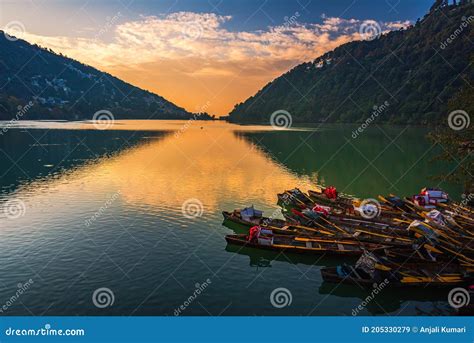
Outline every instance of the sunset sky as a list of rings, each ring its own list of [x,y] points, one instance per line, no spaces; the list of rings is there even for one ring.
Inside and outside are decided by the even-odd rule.
[[[367,20],[376,21],[383,31],[398,29],[425,15],[433,0],[333,0],[329,1],[305,0],[236,0],[140,1],[30,0],[0,1],[0,27],[32,43],[37,43],[114,75],[132,84],[156,93],[192,112],[206,111],[217,116],[226,115],[236,103],[242,102],[270,81],[300,63],[311,60],[343,43],[360,38],[360,25]]]

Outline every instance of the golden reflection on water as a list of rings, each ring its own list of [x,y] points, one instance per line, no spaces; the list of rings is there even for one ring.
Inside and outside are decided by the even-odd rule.
[[[130,204],[148,205],[160,208],[181,206],[184,201],[190,198],[197,198],[202,202],[207,211],[222,210],[221,204],[231,202],[246,203],[251,200],[265,202],[273,205],[276,201],[276,194],[288,188],[298,186],[304,189],[309,188],[310,182],[307,177],[298,177],[271,159],[254,145],[235,135],[232,129],[212,125],[193,126],[176,134],[170,134],[161,139],[153,140],[127,152],[107,163],[97,166],[107,169],[107,173],[117,179],[122,197]]]
[[[90,213],[97,210],[110,195],[119,192],[121,200],[127,209],[138,209],[181,221],[185,221],[181,213],[181,205],[188,199],[195,198],[202,202],[205,213],[220,215],[221,210],[231,210],[235,206],[255,205],[276,208],[276,194],[288,188],[297,187],[305,190],[312,186],[308,176],[299,176],[273,160],[258,147],[235,133],[237,130],[254,131],[267,131],[269,127],[253,126],[240,126],[217,122],[127,121],[114,123],[114,128],[133,131],[137,130],[164,131],[164,136],[145,135],[147,139],[110,157],[106,157],[81,165],[54,177],[36,180],[20,186],[15,196],[26,200],[30,209],[36,208],[34,217],[42,218],[41,212],[55,207],[59,218],[70,212]],[[55,123],[52,127],[60,129],[80,129],[85,123]],[[35,123],[49,127],[50,123]]]

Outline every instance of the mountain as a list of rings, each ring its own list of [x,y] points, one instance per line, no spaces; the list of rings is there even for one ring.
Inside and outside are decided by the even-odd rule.
[[[110,111],[116,119],[185,119],[190,118],[191,114],[160,96],[133,86],[113,76],[52,51],[6,35],[0,30],[0,120],[23,119],[65,119],[69,120],[92,119],[95,112],[102,110]]]
[[[448,100],[454,96],[467,80],[472,79],[473,69],[470,60],[474,44],[474,5],[472,0],[462,0],[460,4],[448,5],[446,0],[438,0],[423,19],[417,21],[416,24],[404,30],[389,32],[372,41],[356,41],[345,44],[323,55],[311,62],[301,64],[269,83],[256,94],[242,103],[236,105],[229,115],[229,122],[269,122],[272,113],[279,110],[284,110],[290,113],[293,122],[363,122],[376,113],[377,121],[393,123],[434,123],[440,121],[442,116],[446,114]]]

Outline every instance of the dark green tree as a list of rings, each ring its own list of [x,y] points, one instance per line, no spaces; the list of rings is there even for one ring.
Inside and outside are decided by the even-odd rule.
[[[467,82],[460,92],[450,101],[448,107],[451,112],[444,117],[446,121],[445,124],[438,128],[428,136],[432,141],[440,145],[442,151],[435,159],[442,160],[452,163],[454,167],[448,175],[438,176],[437,179],[446,179],[450,181],[462,184],[465,189],[465,194],[474,194],[474,126],[471,120],[474,114],[474,90],[472,86],[473,80]]]

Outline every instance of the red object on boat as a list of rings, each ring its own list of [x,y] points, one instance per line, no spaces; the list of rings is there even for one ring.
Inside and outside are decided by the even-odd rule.
[[[312,210],[314,212],[328,216],[330,208],[325,206],[315,205]]]
[[[429,188],[425,188],[421,190],[420,194],[413,196],[413,201],[419,206],[429,208],[433,208],[439,203],[446,203],[449,199],[448,194],[441,190]]]
[[[260,227],[258,226],[254,226],[249,229],[249,235],[247,239],[247,240],[251,242],[252,241],[257,239],[260,231]]]
[[[302,217],[304,217],[304,214],[301,212],[295,209],[291,209],[291,212],[296,215]]]
[[[332,186],[329,187],[328,187],[324,190],[324,194],[330,199],[336,199],[338,195],[337,192],[336,188]]]

